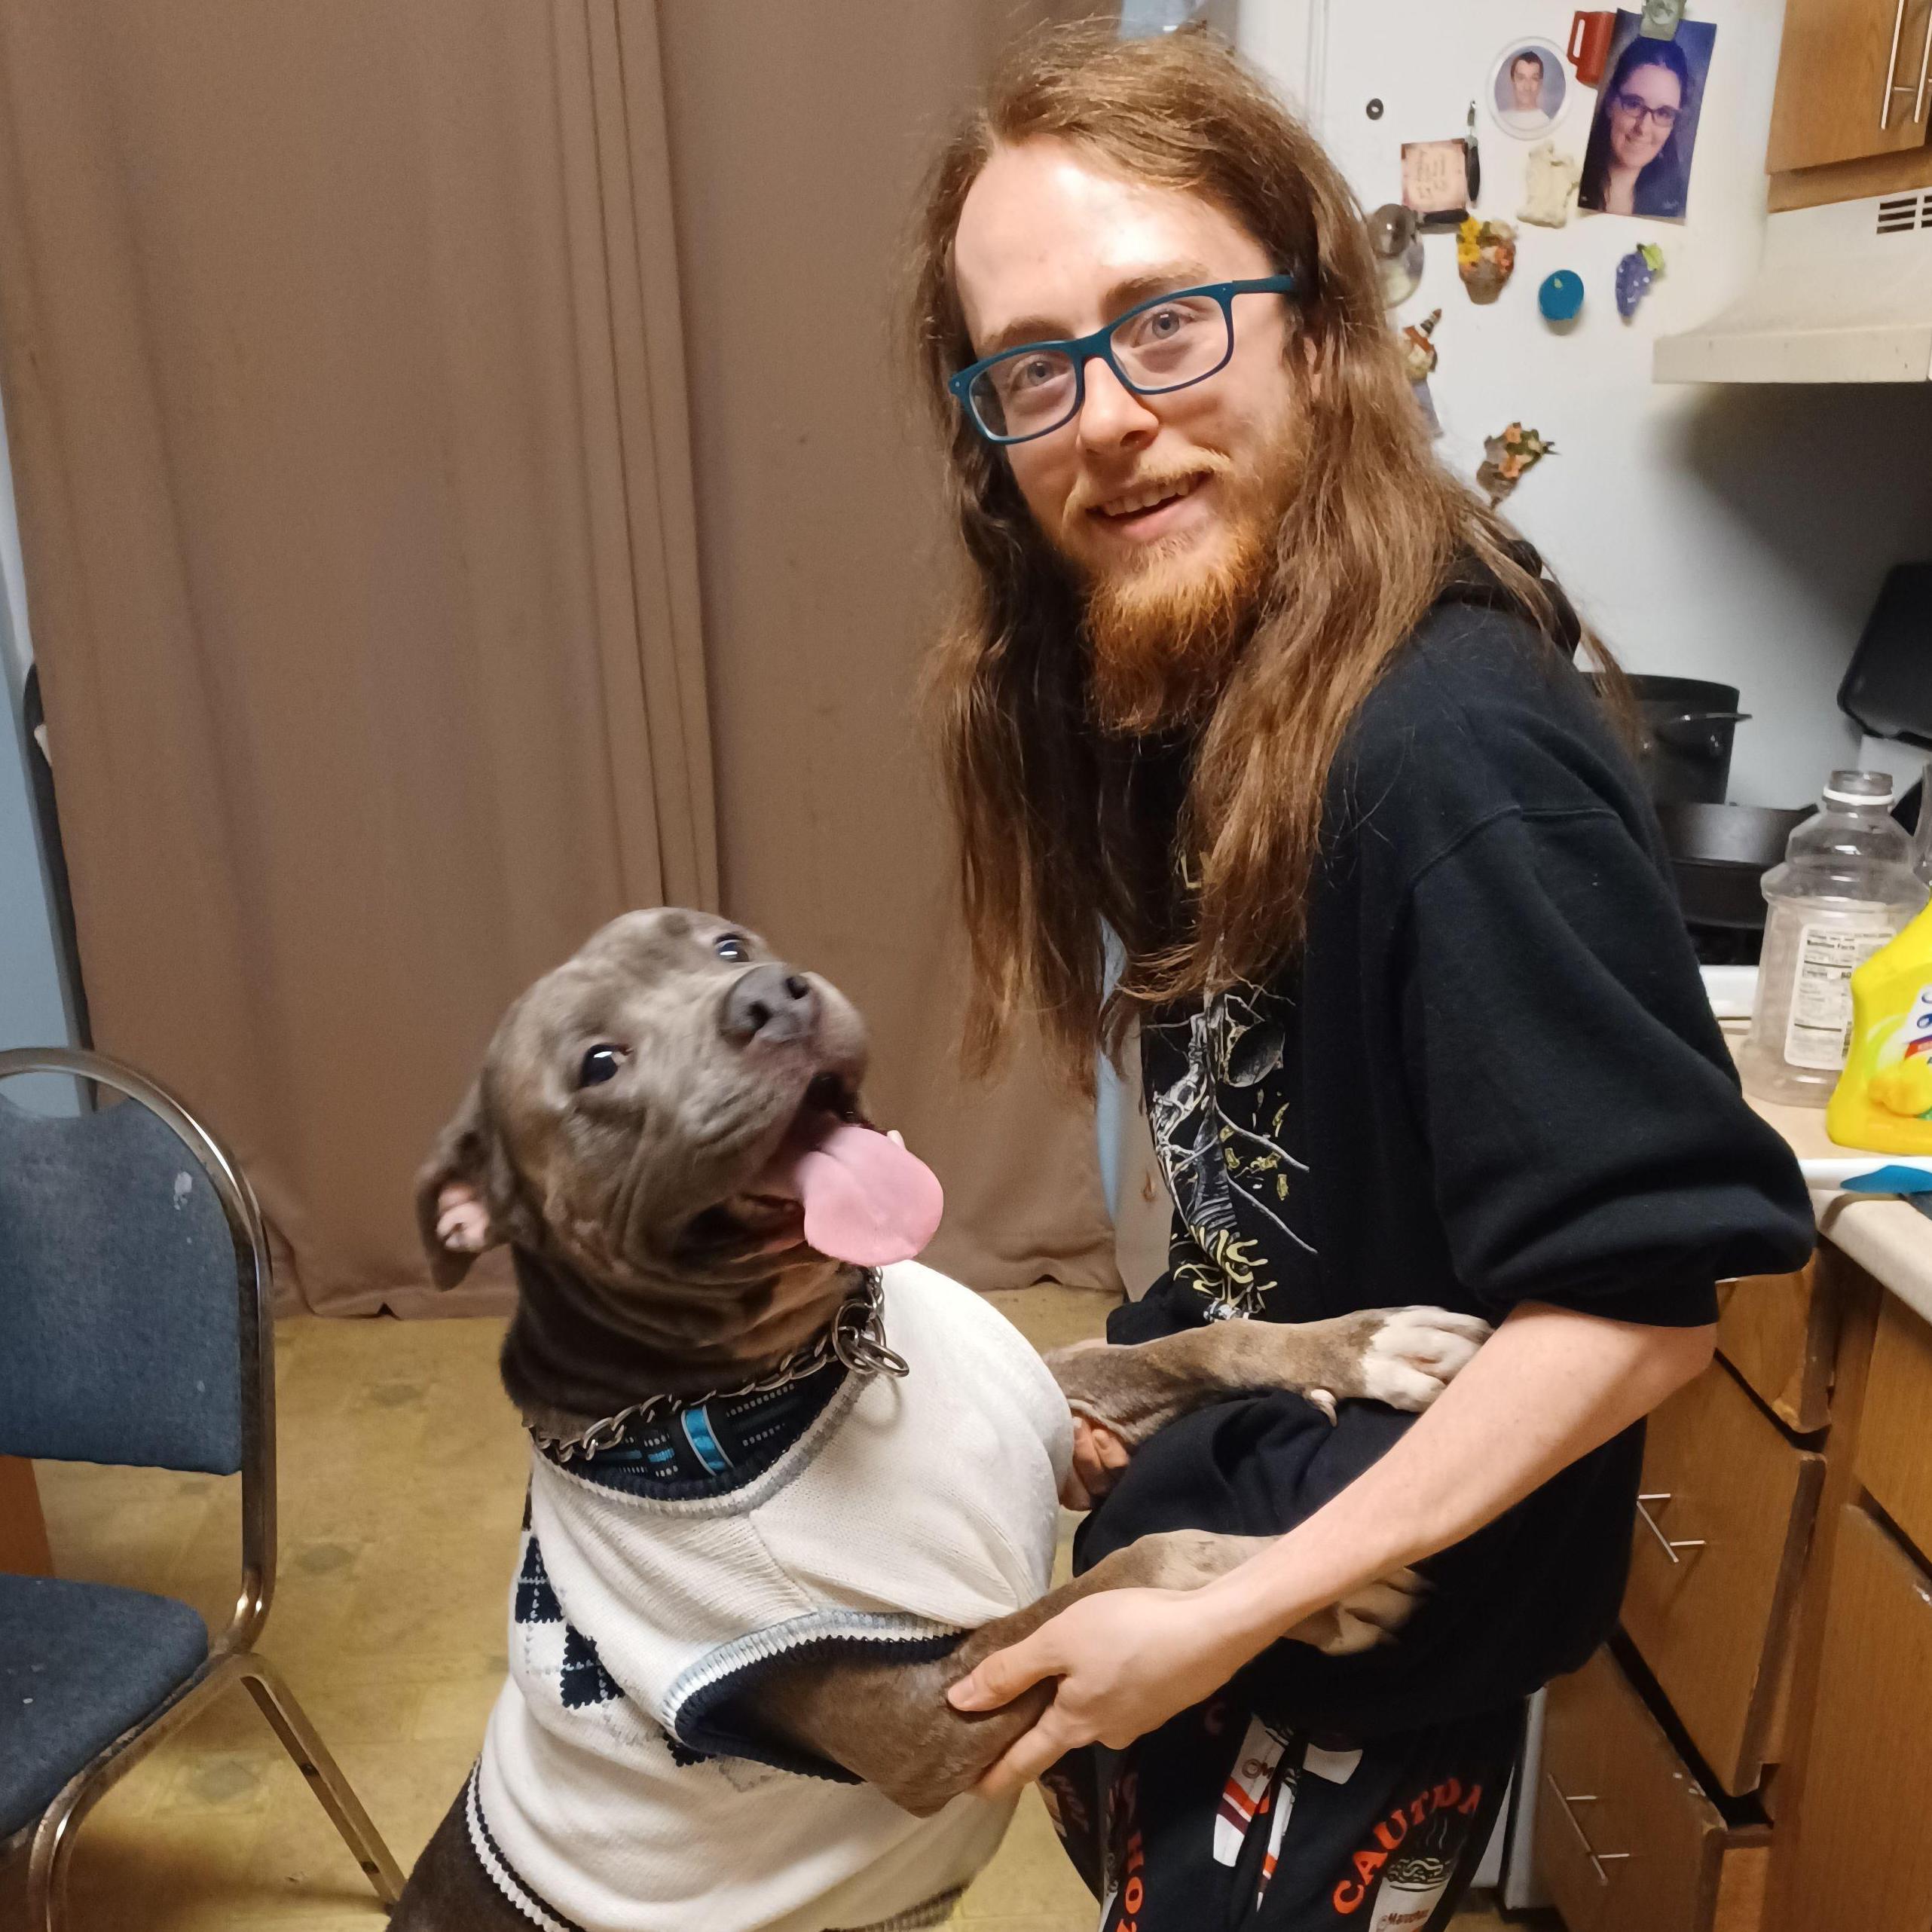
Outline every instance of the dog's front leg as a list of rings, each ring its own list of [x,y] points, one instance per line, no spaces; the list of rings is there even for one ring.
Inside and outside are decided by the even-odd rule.
[[[1105,1428],[1132,1450],[1168,1423],[1194,1409],[1234,1395],[1282,1389],[1300,1392],[1333,1417],[1337,1399],[1368,1397],[1411,1411],[1426,1408],[1472,1357],[1490,1330],[1481,1319],[1434,1307],[1366,1310],[1329,1320],[1295,1324],[1239,1319],[1216,1322],[1139,1345],[1083,1343],[1049,1353],[1044,1359],[1075,1413]]]
[[[1074,1601],[1100,1590],[1134,1587],[1191,1588],[1205,1584],[1255,1555],[1270,1539],[1180,1530],[1148,1536],[1108,1556],[1090,1572],[1027,1607],[976,1630],[947,1658],[914,1666],[871,1658],[806,1659],[766,1676],[750,1698],[752,1725],[842,1766],[918,1816],[928,1815],[974,1784],[1038,1720],[1053,1695],[1051,1683],[1039,1684],[997,1711],[962,1713],[946,1701],[945,1691],[989,1655],[1021,1640]],[[1359,1651],[1382,1640],[1406,1620],[1423,1585],[1406,1570],[1310,1618],[1288,1634],[1335,1655]]]

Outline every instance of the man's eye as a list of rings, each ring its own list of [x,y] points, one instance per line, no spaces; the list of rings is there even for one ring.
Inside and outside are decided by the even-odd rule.
[[[1041,390],[1063,378],[1068,372],[1068,365],[1059,356],[1038,356],[1016,359],[999,367],[995,377],[1001,391],[1009,400]]]
[[[578,1086],[579,1089],[607,1082],[616,1077],[628,1056],[624,1049],[610,1044],[601,1044],[588,1049],[584,1055],[579,1069]]]
[[[714,941],[714,950],[720,958],[729,961],[739,962],[748,961],[750,955],[748,944],[742,937],[735,934],[726,934]]]

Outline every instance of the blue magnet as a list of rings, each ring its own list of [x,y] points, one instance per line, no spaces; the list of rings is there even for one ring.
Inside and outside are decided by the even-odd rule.
[[[1548,276],[1539,286],[1538,299],[1539,310],[1545,319],[1552,323],[1566,323],[1576,318],[1584,301],[1585,291],[1582,279],[1573,271],[1558,271]]]

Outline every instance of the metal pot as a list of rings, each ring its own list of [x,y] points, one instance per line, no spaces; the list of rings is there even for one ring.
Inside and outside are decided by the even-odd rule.
[[[1767,910],[1762,890],[1763,873],[1783,861],[1790,831],[1814,809],[1806,806],[1788,809],[1665,800],[1656,807],[1685,919],[1690,925],[1741,931],[1762,930]]]
[[[1695,679],[1636,674],[1626,680],[1641,714],[1643,733],[1638,754],[1640,769],[1652,801],[1720,804],[1726,791],[1735,726],[1750,716],[1738,710],[1738,688]]]

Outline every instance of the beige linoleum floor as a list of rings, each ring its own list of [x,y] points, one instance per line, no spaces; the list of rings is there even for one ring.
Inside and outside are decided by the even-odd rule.
[[[494,1322],[331,1322],[301,1318],[278,1331],[281,1577],[261,1648],[286,1675],[406,1871],[467,1772],[504,1671],[503,1631],[527,1453],[494,1368],[501,1325]],[[73,1870],[73,1932],[372,1932],[383,1917],[347,1852],[246,1695],[237,1691],[161,1747],[100,1803],[81,1831]],[[235,1484],[210,1478],[41,1464],[39,1481],[58,1573],[179,1595],[219,1628],[231,1608],[237,1569]],[[1094,1906],[1060,1854],[1036,1797],[1029,1794],[1002,1851],[958,1907],[958,1918],[992,1932],[1090,1932]],[[996,1298],[1043,1347],[1098,1331],[1105,1307],[1095,1296],[1045,1287]],[[20,1922],[19,1860],[0,1874],[0,1927]],[[1459,1932],[1500,1927],[1501,1920],[1475,1912],[1458,1918]]]

